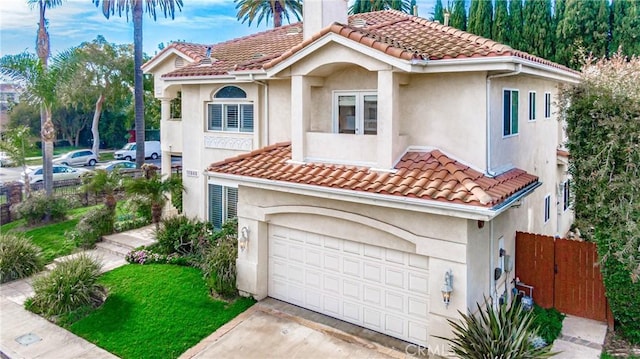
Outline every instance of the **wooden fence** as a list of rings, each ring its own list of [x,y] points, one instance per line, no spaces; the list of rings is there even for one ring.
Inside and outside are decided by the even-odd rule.
[[[516,232],[516,275],[521,282],[534,287],[533,296],[535,303],[546,308],[554,307],[564,313],[601,321],[606,321],[612,324],[613,319],[607,303],[603,282],[598,263],[598,257],[595,244],[591,243],[528,233]]]

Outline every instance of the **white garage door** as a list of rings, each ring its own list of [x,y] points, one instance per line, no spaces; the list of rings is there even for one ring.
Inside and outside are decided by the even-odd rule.
[[[273,225],[269,226],[269,296],[407,341],[427,346],[428,284],[428,258],[403,252],[310,233]]]

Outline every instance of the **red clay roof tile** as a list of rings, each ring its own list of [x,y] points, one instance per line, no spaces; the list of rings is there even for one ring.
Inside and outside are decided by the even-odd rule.
[[[504,201],[517,192],[538,181],[537,177],[519,169],[514,169],[493,178],[489,177],[445,155],[437,150],[426,152],[410,151],[403,156],[396,167],[397,173],[377,172],[367,168],[350,166],[316,163],[296,164],[287,162],[291,159],[291,143],[280,143],[210,165],[207,170],[212,173],[218,173],[274,180],[284,184],[288,182],[324,187],[329,187],[395,196],[399,196],[485,207],[492,207]],[[416,162],[433,164],[427,169],[408,169],[407,164]]]
[[[572,72],[574,71],[563,66],[482,37],[394,10],[377,11],[350,16],[349,24],[357,19],[364,20],[365,26],[357,27],[346,24],[333,23],[303,42],[302,31],[296,32],[290,30],[302,28],[302,23],[297,23],[212,45],[204,45],[178,42],[170,44],[158,56],[172,49],[180,51],[195,62],[162,76],[162,78],[225,75],[232,71],[242,71],[268,69],[283,61],[326,34],[333,33],[370,47],[394,57],[406,60],[418,59],[434,61],[448,59],[501,56],[513,56]],[[203,64],[208,46],[211,47],[212,64]]]

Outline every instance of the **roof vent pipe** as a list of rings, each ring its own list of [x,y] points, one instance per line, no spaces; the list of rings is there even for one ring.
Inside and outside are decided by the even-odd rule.
[[[418,6],[416,5],[414,5],[412,11],[413,16],[416,16],[417,18],[418,14]]]
[[[444,26],[449,26],[450,13],[447,11],[445,11],[444,14]]]

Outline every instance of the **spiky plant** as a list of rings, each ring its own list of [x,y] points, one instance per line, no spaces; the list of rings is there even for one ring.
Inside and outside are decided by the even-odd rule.
[[[537,333],[534,325],[532,312],[524,310],[522,306],[514,302],[510,305],[500,305],[495,309],[491,302],[485,299],[484,307],[477,303],[478,312],[474,315],[458,312],[462,318],[460,321],[448,320],[453,329],[454,338],[440,338],[447,340],[451,345],[451,351],[458,357],[468,359],[492,359],[496,358],[507,359],[547,358],[557,354],[550,352],[551,346],[535,348],[530,339],[532,334]]]

